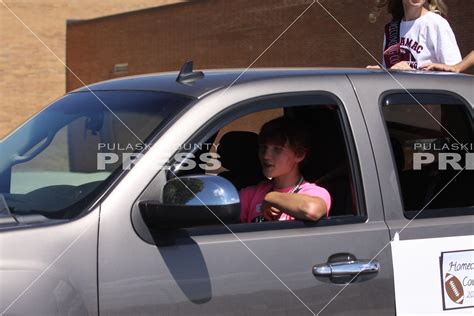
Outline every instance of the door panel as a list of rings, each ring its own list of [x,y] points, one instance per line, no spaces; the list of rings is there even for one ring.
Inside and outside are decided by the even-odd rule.
[[[302,229],[293,229],[281,231],[238,233],[245,246],[231,234],[184,238],[178,239],[176,245],[167,247],[152,246],[139,240],[137,244],[123,245],[133,270],[113,274],[111,280],[101,279],[101,293],[108,293],[101,296],[101,309],[104,314],[156,313],[173,314],[310,314],[308,309],[268,270],[272,271],[316,314],[342,289],[342,285],[324,282],[316,279],[312,272],[313,265],[325,263],[330,255],[341,252],[349,252],[361,259],[372,259],[376,250],[382,249],[389,240],[385,224],[380,222]],[[391,260],[388,247],[377,258],[381,266],[380,271],[373,280],[350,284],[321,315],[345,314],[350,310],[352,315],[390,313],[393,302],[393,290],[391,280]],[[269,269],[258,260],[265,262]],[[246,246],[252,250],[253,255]]]
[[[375,255],[382,268],[373,279],[348,285],[320,315],[377,315],[394,313],[394,302],[391,258],[389,248],[384,248],[389,242],[388,228],[384,222],[376,169],[365,125],[351,85],[345,77],[328,76],[323,78],[306,78],[302,80],[282,80],[269,84],[265,81],[234,87],[218,98],[212,94],[199,102],[167,131],[119,184],[102,205],[99,245],[99,282],[100,308],[102,314],[128,314],[132,313],[153,314],[304,314],[319,313],[344,286],[323,281],[313,276],[313,265],[326,263],[331,254],[350,253],[361,259],[372,259]],[[246,247],[233,234],[225,232],[206,235],[195,233],[199,228],[189,229],[189,236],[178,238],[172,246],[157,246],[140,239],[131,222],[131,211],[149,184],[154,185],[153,177],[161,168],[156,161],[167,161],[173,152],[173,145],[185,143],[200,128],[217,114],[238,103],[249,99],[271,94],[314,90],[316,87],[337,96],[344,105],[355,146],[363,186],[366,222],[341,225],[304,227],[261,231],[239,228],[238,237],[245,243]],[[287,289],[289,288],[308,306],[310,311]]]
[[[396,292],[396,310],[398,314],[440,314],[448,311],[444,310],[444,305],[449,299],[443,288],[443,252],[452,251],[461,251],[472,247],[462,241],[471,239],[474,234],[474,220],[472,204],[472,176],[474,171],[464,170],[453,182],[448,183],[457,172],[453,170],[440,168],[437,162],[444,150],[415,150],[419,144],[430,145],[434,144],[443,149],[443,144],[453,144],[453,137],[462,142],[472,142],[472,137],[473,107],[474,102],[472,90],[474,79],[467,76],[455,76],[427,75],[392,72],[390,76],[384,72],[379,75],[379,80],[355,75],[350,77],[358,91],[366,92],[359,95],[372,142],[379,176],[386,220],[392,237],[399,240],[392,243]],[[414,168],[414,152],[433,155],[434,160],[432,164],[420,169]],[[446,150],[457,153],[463,151]]]
[[[94,315],[98,314],[97,293],[97,234],[99,209],[96,210],[81,218],[64,224],[36,227],[27,227],[20,229],[12,229],[0,232],[0,251],[1,255],[0,266],[0,314],[11,315]]]

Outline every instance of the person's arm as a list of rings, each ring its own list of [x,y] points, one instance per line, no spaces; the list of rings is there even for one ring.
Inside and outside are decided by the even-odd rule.
[[[473,50],[459,63],[454,65],[436,64],[428,64],[421,67],[421,69],[425,70],[440,71],[454,72],[458,73],[463,72],[470,68],[474,66],[474,50]]]
[[[262,211],[266,220],[277,220],[280,216],[282,212],[287,214],[295,218],[305,220],[316,221],[327,214],[327,209],[326,202],[321,198],[304,194],[282,193],[274,191],[267,193],[262,204]]]

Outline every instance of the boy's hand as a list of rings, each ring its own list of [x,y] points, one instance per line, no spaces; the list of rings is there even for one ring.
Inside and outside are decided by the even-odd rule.
[[[267,196],[265,196],[264,200],[263,200],[261,208],[262,208],[262,213],[265,219],[265,220],[270,221],[278,220],[281,215],[282,212],[278,209],[275,207],[270,205],[270,204],[267,200]]]

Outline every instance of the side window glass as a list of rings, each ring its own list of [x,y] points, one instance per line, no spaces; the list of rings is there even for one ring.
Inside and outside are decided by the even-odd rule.
[[[178,153],[179,158],[169,162],[172,172],[167,172],[167,180],[177,177],[200,175],[218,175],[230,181],[237,190],[260,183],[266,180],[262,172],[262,168],[258,153],[259,149],[259,133],[262,126],[267,122],[282,116],[298,120],[305,126],[310,140],[310,149],[301,170],[305,180],[325,188],[331,195],[330,217],[362,215],[363,211],[357,207],[356,194],[352,167],[349,162],[349,153],[341,113],[338,105],[335,101],[333,104],[292,106],[267,109],[244,115],[212,131],[205,132],[207,137],[198,136],[191,144],[182,144]],[[208,166],[219,166],[219,168],[203,168],[203,157],[213,157]],[[215,163],[216,156],[220,163]],[[191,158],[183,160],[185,156]]]
[[[397,169],[405,216],[411,218],[418,213],[417,218],[439,216],[448,216],[474,213],[474,196],[472,192],[472,184],[474,180],[474,153],[472,114],[467,106],[459,99],[455,97],[441,94],[436,94],[416,93],[418,94],[393,94],[386,97],[383,102],[382,112],[385,120]]]

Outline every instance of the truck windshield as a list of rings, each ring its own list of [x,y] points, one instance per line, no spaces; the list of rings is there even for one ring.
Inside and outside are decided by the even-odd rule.
[[[123,166],[137,153],[145,149],[147,142],[155,134],[172,118],[194,99],[172,93],[135,91],[102,91],[100,92],[78,92],[67,95],[53,103],[0,142],[0,193],[2,214],[42,216],[47,219],[68,219],[78,216],[107,185],[114,176],[123,170]]]

